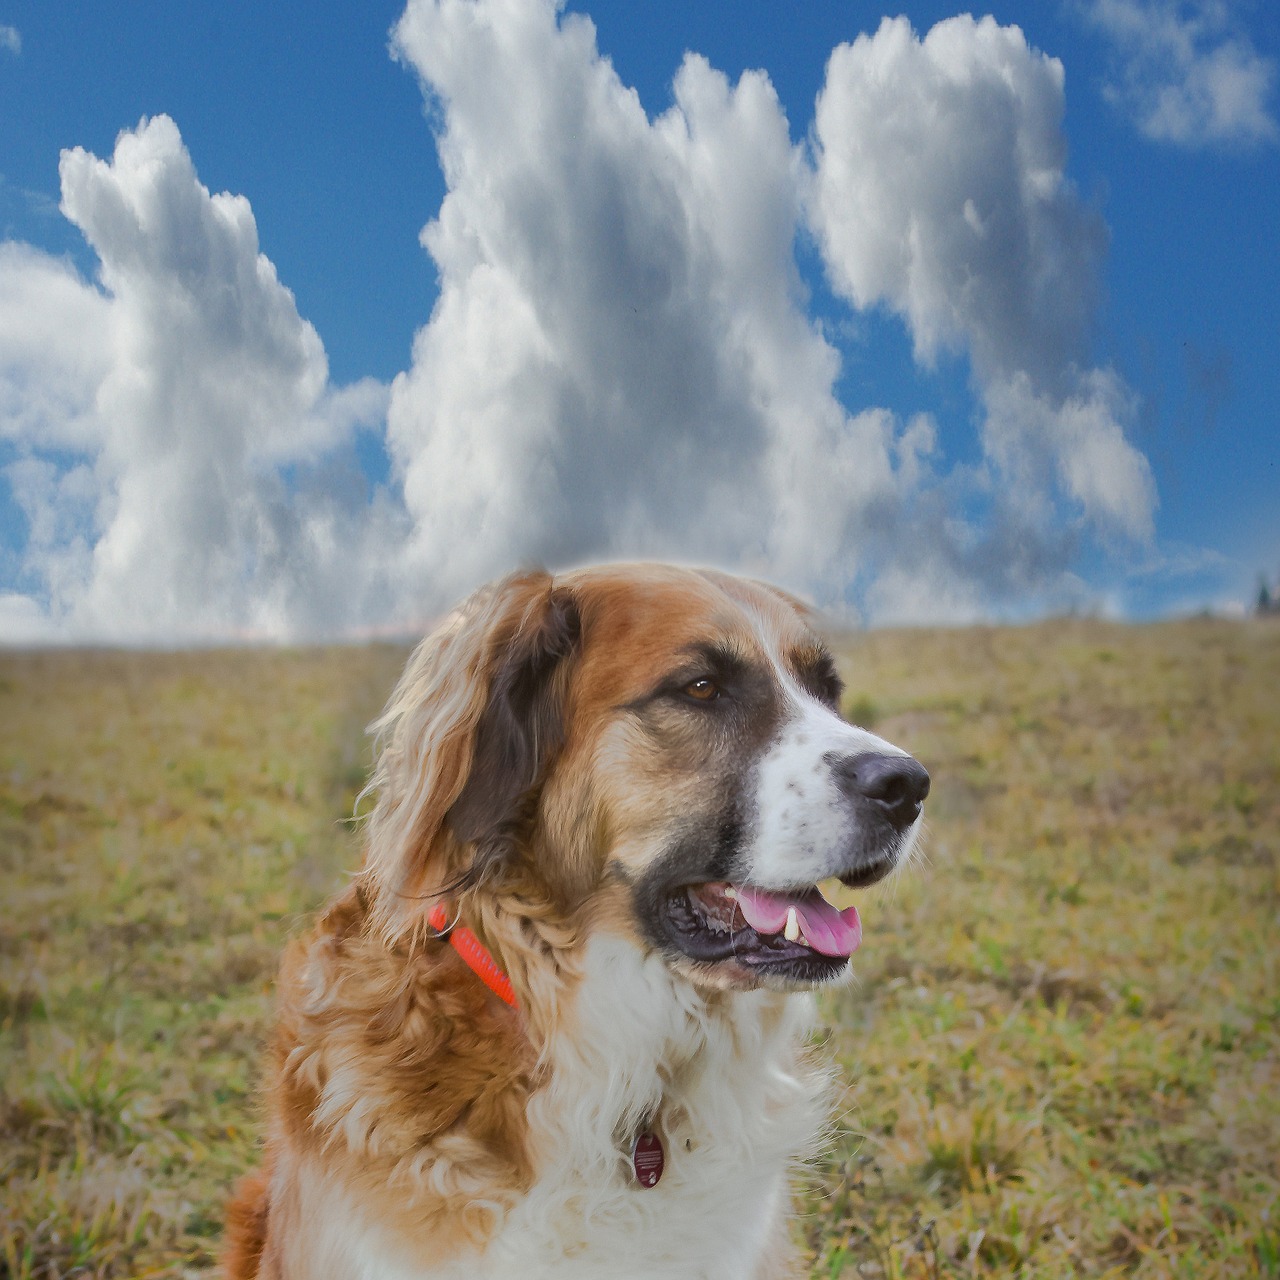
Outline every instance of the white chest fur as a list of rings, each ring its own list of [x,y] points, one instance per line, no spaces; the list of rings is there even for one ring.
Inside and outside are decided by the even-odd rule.
[[[809,1150],[825,1115],[825,1076],[805,1062],[800,1049],[812,1014],[809,996],[759,992],[707,999],[629,941],[600,935],[589,943],[585,979],[564,1019],[566,1031],[550,1048],[550,1083],[530,1101],[529,1116],[538,1178],[528,1194],[509,1211],[486,1250],[424,1273],[397,1261],[393,1243],[372,1233],[343,1241],[344,1275],[376,1280],[640,1280],[743,1280],[756,1274],[761,1257],[783,1225],[791,1164]],[[629,1154],[635,1135],[648,1127],[661,1136],[666,1166],[656,1187],[638,1186]]]
[[[802,1060],[799,1049],[812,1014],[809,997],[761,992],[706,998],[627,940],[598,935],[589,945],[585,971],[564,1035],[551,1046],[551,1082],[531,1102],[529,1112],[539,1178],[515,1210],[470,1277],[639,1277],[738,1278],[749,1276],[785,1212],[789,1164],[808,1149],[825,1112],[823,1078]],[[642,1188],[634,1177],[629,1153],[636,1134],[652,1127],[665,1147],[665,1169],[656,1187]]]

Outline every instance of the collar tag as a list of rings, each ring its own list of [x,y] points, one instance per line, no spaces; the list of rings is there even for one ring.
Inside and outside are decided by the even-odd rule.
[[[647,1131],[638,1134],[633,1145],[632,1163],[636,1178],[641,1187],[650,1188],[656,1185],[662,1175],[665,1163],[665,1154],[661,1139],[654,1133]]]

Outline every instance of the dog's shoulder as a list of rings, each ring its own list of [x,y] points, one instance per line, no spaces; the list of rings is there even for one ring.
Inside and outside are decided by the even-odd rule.
[[[520,1016],[493,997],[450,947],[431,936],[387,941],[371,924],[361,888],[355,884],[329,906],[310,932],[290,943],[281,965],[269,1087],[275,1144],[287,1148],[292,1181],[300,1169],[314,1167],[343,1187],[358,1214],[362,1202],[374,1219],[400,1218],[404,1234],[426,1240],[485,1228],[470,1207],[481,1189],[486,1202],[519,1197],[532,1181],[525,1112],[537,1061]],[[256,1194],[262,1201],[269,1192],[254,1188],[240,1196],[247,1225]],[[392,1211],[388,1187],[403,1187],[403,1208]],[[247,1227],[237,1234],[248,1242],[254,1234]],[[282,1179],[281,1194],[295,1193]],[[429,1181],[431,1196],[418,1194]]]

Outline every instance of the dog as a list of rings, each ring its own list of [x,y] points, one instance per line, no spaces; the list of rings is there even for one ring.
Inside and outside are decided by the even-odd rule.
[[[244,1181],[229,1206],[224,1269],[231,1280],[473,1280],[673,1277],[775,1280],[795,1272],[788,1230],[789,1173],[817,1141],[826,1118],[829,1077],[804,1049],[813,989],[844,980],[861,933],[856,909],[831,906],[815,886],[828,878],[859,887],[884,877],[915,847],[930,776],[907,753],[840,718],[841,680],[804,604],[772,587],[718,572],[633,564],[517,574],[475,593],[417,648],[379,721],[362,870],[283,960],[268,1077],[264,1168]]]

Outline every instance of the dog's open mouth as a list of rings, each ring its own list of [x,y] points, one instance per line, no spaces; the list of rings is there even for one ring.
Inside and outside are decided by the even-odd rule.
[[[757,972],[805,983],[824,981],[840,973],[861,941],[861,924],[855,906],[841,910],[827,901],[816,886],[796,891],[766,891],[750,885],[710,882],[683,886],[669,893],[663,920],[671,940],[691,959],[705,963],[736,962]]]

